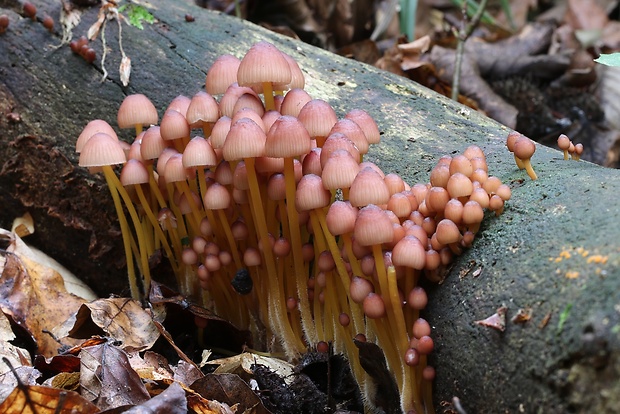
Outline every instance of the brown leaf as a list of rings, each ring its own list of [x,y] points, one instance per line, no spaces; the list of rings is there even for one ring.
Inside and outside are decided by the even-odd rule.
[[[93,404],[85,399],[76,392],[40,386],[25,386],[15,388],[11,394],[0,405],[0,412],[7,414],[43,414],[76,413],[87,414],[99,412],[99,409]]]
[[[269,412],[263,405],[260,399],[251,389],[246,382],[241,379],[238,375],[232,374],[209,374],[190,385],[192,389],[208,400],[216,400],[231,405],[238,404],[238,412],[242,413],[246,412],[256,414],[268,414]]]
[[[506,328],[506,315],[507,307],[503,306],[499,307],[494,314],[482,320],[475,321],[475,323],[479,325],[497,330],[501,332],[504,332]]]
[[[520,308],[515,315],[511,318],[511,322],[515,323],[516,324],[523,324],[530,320],[532,316],[532,309],[530,308]]]
[[[172,367],[174,374],[174,380],[184,384],[188,385],[193,383],[205,375],[197,368],[195,364],[190,364],[182,360],[180,360],[176,366]]]
[[[158,395],[149,400],[126,411],[124,413],[133,414],[183,414],[187,412],[187,400],[185,392],[181,386],[174,381],[169,387]]]
[[[193,392],[187,392],[186,390],[188,402],[188,409],[192,412],[198,414],[233,414],[237,412],[241,413],[240,411],[231,409],[227,404],[216,401],[211,401],[201,396],[197,393]]]
[[[231,357],[208,361],[209,365],[219,365],[213,373],[226,373],[236,374],[247,381],[253,375],[252,364],[259,364],[264,366],[277,373],[289,384],[293,381],[294,367],[289,363],[280,359],[268,357],[247,352],[245,352]]]
[[[343,56],[351,58],[358,61],[370,64],[374,64],[381,56],[380,52],[375,42],[369,39],[365,39],[360,41],[348,44],[337,50],[337,53]]]
[[[150,351],[146,351],[142,357],[139,352],[131,352],[128,356],[131,366],[139,375],[143,380],[164,381],[171,381],[175,379],[173,369],[169,364],[167,359],[163,356],[157,353]],[[190,382],[186,382],[180,381],[181,383],[190,384],[193,380]]]
[[[139,376],[131,367],[126,354],[120,348],[107,343],[83,348],[80,353],[81,362],[80,379],[82,394],[89,400],[94,401],[102,409],[108,409],[131,404],[139,404],[149,399],[149,395]]]
[[[37,345],[37,352],[47,357],[55,355],[61,345],[47,332],[62,323],[75,313],[84,300],[67,292],[62,278],[56,271],[42,266],[26,257],[16,253],[5,252],[3,256],[5,260],[0,279],[0,308],[18,324],[27,330]],[[74,345],[76,341],[64,338],[63,343]]]
[[[75,324],[69,332],[70,336],[76,338],[87,338],[102,331],[97,331],[96,326],[111,337],[121,342],[124,349],[133,350],[141,350],[150,348],[159,337],[159,332],[153,323],[151,316],[142,308],[138,302],[127,298],[111,298],[109,299],[101,299],[82,305],[77,314]]]
[[[16,369],[21,368],[29,368],[31,371],[30,363],[31,357],[29,352],[25,349],[17,347],[11,343],[16,337],[11,327],[10,322],[6,315],[0,311],[0,384],[8,384],[11,386],[16,386],[16,381],[9,365],[9,364]],[[7,362],[5,362],[5,357]]]
[[[40,355],[36,355],[34,363],[35,367],[42,372],[54,374],[62,372],[78,372],[80,367],[80,361],[78,357],[73,355],[58,355],[47,359]]]

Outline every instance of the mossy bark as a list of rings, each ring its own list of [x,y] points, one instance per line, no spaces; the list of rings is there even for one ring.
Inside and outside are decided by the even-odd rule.
[[[436,349],[431,361],[437,368],[436,393],[437,409],[457,395],[468,412],[509,413],[620,412],[618,380],[620,373],[620,173],[583,162],[564,161],[558,151],[539,146],[532,160],[540,180],[533,181],[517,169],[503,142],[509,130],[497,123],[405,79],[277,35],[246,22],[206,11],[186,2],[149,1],[157,21],[141,30],[123,25],[123,48],[133,62],[130,86],[122,88],[116,71],[120,62],[116,22],[109,22],[107,29],[109,79],[101,83],[101,63],[89,65],[65,46],[58,48],[60,33],[49,34],[40,23],[20,18],[18,2],[4,0],[0,4],[11,19],[9,30],[0,37],[0,203],[0,226],[7,228],[13,218],[28,211],[34,216],[37,230],[30,240],[74,271],[100,294],[121,293],[126,287],[120,236],[112,203],[103,180],[76,166],[75,140],[86,122],[99,117],[115,125],[116,110],[127,93],[145,93],[161,111],[178,94],[191,96],[203,87],[206,70],[221,53],[241,56],[255,41],[268,39],[297,60],[306,76],[308,93],[331,103],[340,117],[353,107],[367,110],[376,120],[383,134],[382,143],[372,149],[367,159],[377,162],[385,171],[396,172],[411,183],[428,181],[430,170],[440,156],[458,153],[475,143],[486,151],[490,172],[511,185],[514,194],[500,217],[488,215],[472,248],[456,260],[443,285],[429,287],[431,301],[425,316],[432,323]],[[473,323],[490,315],[501,305],[508,307],[508,320],[521,308],[531,308],[532,319],[520,325],[509,322],[503,333]],[[73,35],[84,35],[96,17],[97,9],[86,10]],[[59,4],[35,1],[40,15],[59,16]],[[186,13],[195,16],[195,22],[185,22]],[[92,44],[101,57],[101,41]],[[121,134],[129,140],[131,132]]]

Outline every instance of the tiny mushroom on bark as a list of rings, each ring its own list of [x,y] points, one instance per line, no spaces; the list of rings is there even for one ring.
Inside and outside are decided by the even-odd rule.
[[[529,176],[532,180],[536,180],[537,176],[532,167],[531,162],[531,158],[536,150],[536,146],[533,141],[526,137],[519,137],[514,144],[514,152],[515,156],[521,160]]]

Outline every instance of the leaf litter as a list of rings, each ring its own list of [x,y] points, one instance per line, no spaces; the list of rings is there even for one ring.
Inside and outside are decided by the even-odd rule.
[[[0,412],[9,414],[82,413],[179,413],[192,412],[202,414],[265,413],[280,412],[288,406],[295,412],[323,412],[330,398],[345,392],[345,399],[359,399],[359,393],[351,377],[342,381],[342,372],[349,372],[342,357],[314,352],[297,367],[272,356],[244,352],[231,357],[222,357],[222,349],[214,348],[218,352],[206,351],[206,356],[221,357],[197,365],[193,360],[200,360],[200,350],[181,344],[189,331],[199,332],[194,320],[216,332],[231,332],[226,338],[238,349],[252,342],[250,337],[225,321],[164,286],[154,283],[149,307],[143,308],[140,303],[127,298],[85,299],[67,291],[63,277],[43,259],[33,260],[27,245],[15,233],[1,230],[4,249],[0,250],[0,402]],[[214,335],[206,333],[199,339],[206,348]],[[326,388],[328,371],[334,378],[331,390]]]

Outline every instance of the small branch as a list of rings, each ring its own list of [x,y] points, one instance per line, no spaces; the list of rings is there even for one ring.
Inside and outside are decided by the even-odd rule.
[[[101,30],[102,50],[101,65],[103,73],[102,77],[101,82],[103,82],[107,79],[108,73],[105,67],[105,62],[107,54],[107,48],[105,34],[105,27],[107,22],[107,18],[103,22]]]
[[[477,11],[468,24],[463,24],[457,35],[458,41],[455,58],[455,66],[452,85],[452,91],[451,98],[456,101],[458,100],[460,85],[460,78],[465,42],[479,23],[488,2],[488,0],[482,0]],[[464,23],[467,21],[466,0],[463,0],[463,7]]]

